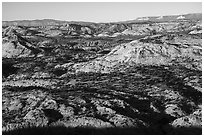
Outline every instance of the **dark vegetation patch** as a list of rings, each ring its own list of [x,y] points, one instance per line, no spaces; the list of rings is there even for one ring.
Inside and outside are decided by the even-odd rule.
[[[22,92],[31,90],[35,89],[36,90],[49,90],[47,88],[36,86],[29,86],[25,87],[21,86],[23,87],[15,86],[6,86],[5,89],[6,89],[13,92]]]
[[[68,70],[60,69],[56,69],[51,72],[57,76],[60,76],[66,73],[67,71]]]
[[[2,134],[201,134],[201,130],[199,128],[182,128],[167,130],[165,126],[169,127],[169,123],[176,119],[176,118],[169,115],[164,112],[165,108],[165,98],[155,98],[148,94],[148,88],[151,92],[151,86],[156,85],[160,90],[155,92],[155,94],[159,94],[166,90],[170,89],[179,93],[185,98],[179,105],[183,111],[189,114],[193,112],[195,108],[188,104],[188,101],[192,101],[197,104],[201,104],[201,93],[192,87],[186,86],[183,80],[186,76],[201,75],[199,71],[191,71],[180,66],[137,66],[133,68],[129,68],[126,72],[112,72],[108,74],[96,73],[81,73],[68,75],[58,87],[57,89],[47,89],[45,88],[32,86],[28,87],[9,87],[6,89],[13,92],[26,91],[38,89],[51,94],[58,104],[65,104],[74,108],[74,115],[82,115],[91,116],[108,122],[107,115],[99,115],[96,113],[96,108],[95,104],[91,103],[91,99],[114,100],[121,100],[130,106],[125,105],[125,108],[121,107],[114,103],[110,106],[102,105],[102,106],[110,108],[120,114],[135,119],[139,119],[150,125],[149,128],[126,128],[120,129],[118,128],[102,129],[72,128],[56,127],[54,131],[53,127],[35,128],[18,129],[11,131],[5,132]],[[79,98],[83,99],[86,103],[82,104],[74,102],[70,97]],[[153,111],[150,107],[153,102],[160,112]],[[66,85],[71,79],[75,79],[77,82],[73,85]],[[56,72],[56,75],[60,75],[65,72]],[[81,109],[82,106],[86,108],[86,112]],[[140,113],[133,111],[134,109],[139,111]],[[120,130],[120,133],[115,131]]]
[[[19,68],[17,67],[12,66],[15,64],[11,63],[2,63],[2,73],[4,77],[8,77],[9,75],[16,74],[18,72]]]

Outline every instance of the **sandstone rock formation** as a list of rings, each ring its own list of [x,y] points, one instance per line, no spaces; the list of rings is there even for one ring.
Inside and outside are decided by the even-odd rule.
[[[34,55],[40,52],[40,50],[35,47],[25,39],[18,34],[13,27],[9,27],[5,29],[3,33],[3,37],[2,52],[2,57],[5,58],[11,58],[26,57]]]
[[[39,134],[43,131],[43,134],[132,134],[201,134],[202,125],[202,20],[200,14],[189,14],[185,15],[154,17],[146,17],[130,21],[109,23],[71,22],[51,20],[20,21],[8,22],[3,22],[2,33],[2,102],[2,128],[3,134]]]
[[[155,37],[148,37],[143,39],[130,42],[130,43],[119,45],[113,49],[110,53],[102,57],[101,57],[89,62],[76,64],[72,67],[78,72],[79,71],[90,72],[108,72],[113,71],[118,68],[124,64],[131,64],[158,65],[169,65],[173,59],[174,60],[175,60],[179,58],[189,58],[194,60],[198,60],[201,59],[202,50],[201,49],[201,39],[199,39],[192,41],[193,39],[189,37],[181,36],[172,36],[175,38],[172,40],[166,41],[166,40],[165,36],[159,36],[161,38],[157,38],[158,36]]]

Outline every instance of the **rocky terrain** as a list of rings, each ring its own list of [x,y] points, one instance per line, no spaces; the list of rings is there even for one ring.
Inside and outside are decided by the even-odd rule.
[[[107,23],[73,22],[50,20],[18,21],[2,22],[2,32],[2,130],[3,134],[151,134],[202,134],[202,21],[201,14],[187,14],[187,15],[152,17],[145,17],[130,21]]]

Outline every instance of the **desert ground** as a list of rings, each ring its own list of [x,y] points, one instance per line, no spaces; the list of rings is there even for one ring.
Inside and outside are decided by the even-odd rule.
[[[184,15],[145,17],[134,20],[110,23],[76,22],[71,22],[47,19],[43,20],[38,20],[6,21],[2,22],[2,116],[2,130],[3,134],[115,134],[174,134],[202,134],[202,18],[202,14],[186,14]]]

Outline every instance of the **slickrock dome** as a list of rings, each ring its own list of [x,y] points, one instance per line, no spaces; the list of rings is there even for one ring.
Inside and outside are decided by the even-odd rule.
[[[113,71],[118,68],[120,68],[120,65],[127,64],[132,65],[130,64],[134,64],[155,65],[166,65],[170,64],[172,60],[175,60],[179,58],[187,58],[196,59],[194,60],[201,58],[201,43],[195,43],[196,41],[195,40],[192,44],[189,38],[183,39],[181,38],[183,37],[175,37],[174,42],[170,41],[166,43],[164,43],[157,38],[157,36],[154,37],[148,37],[140,40],[136,40],[129,43],[123,44],[117,46],[108,54],[102,57],[96,59],[92,61],[83,63],[76,64],[73,66],[76,71],[91,72],[108,72]],[[153,39],[157,40],[156,42],[152,43],[147,43],[148,40],[153,41]]]

